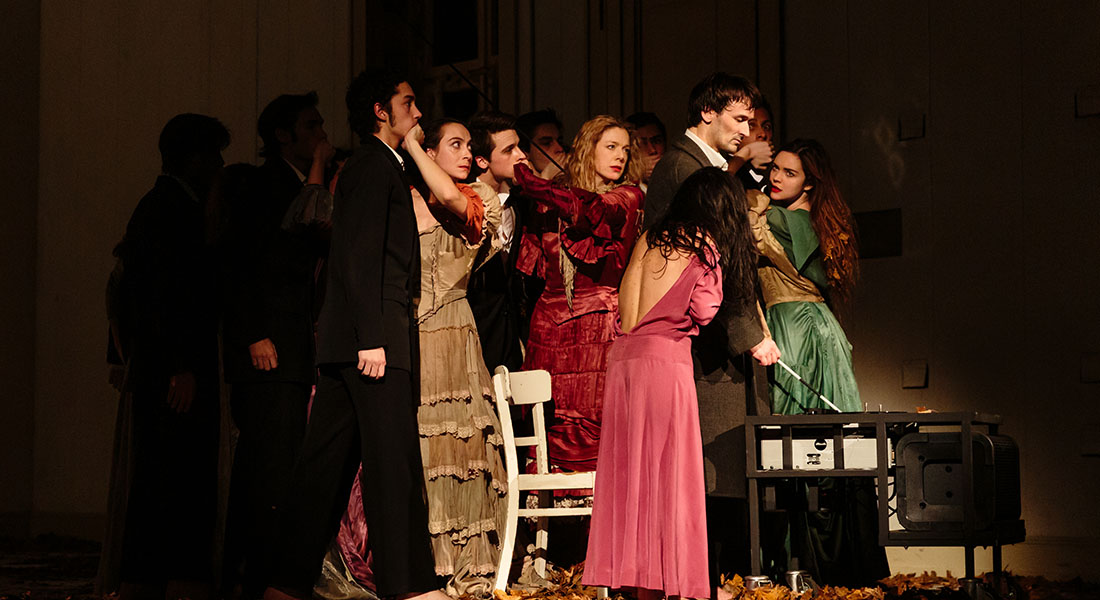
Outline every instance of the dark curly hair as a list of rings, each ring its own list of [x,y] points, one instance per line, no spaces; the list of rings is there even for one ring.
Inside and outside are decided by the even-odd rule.
[[[397,86],[409,80],[404,75],[391,69],[366,69],[355,77],[349,85],[345,98],[348,110],[349,125],[361,140],[365,140],[379,130],[380,126],[374,112],[374,105],[381,104],[388,113],[392,112],[392,98],[397,92]]]

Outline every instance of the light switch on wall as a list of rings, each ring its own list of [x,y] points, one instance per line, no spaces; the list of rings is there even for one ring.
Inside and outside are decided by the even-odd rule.
[[[906,141],[920,139],[924,137],[926,133],[926,118],[924,113],[914,112],[910,112],[905,114],[900,115],[898,121],[898,141]]]
[[[923,389],[928,387],[928,369],[926,360],[911,360],[903,362],[902,369],[902,389]]]
[[[1100,116],[1100,85],[1090,85],[1076,90],[1074,99],[1075,105],[1075,116],[1079,118]]]
[[[1081,383],[1100,383],[1100,353],[1083,353],[1081,357]]]

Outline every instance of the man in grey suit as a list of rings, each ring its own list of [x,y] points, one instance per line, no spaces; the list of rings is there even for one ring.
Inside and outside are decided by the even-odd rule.
[[[708,544],[712,585],[717,586],[720,573],[748,572],[748,552],[744,430],[746,415],[771,414],[763,366],[773,364],[779,357],[779,350],[764,328],[759,311],[740,312],[724,302],[716,318],[701,330],[692,347],[703,444],[707,493]],[[753,117],[753,106],[762,97],[755,85],[743,78],[719,72],[710,75],[696,85],[690,94],[688,129],[669,144],[664,155],[653,171],[647,191],[645,224],[647,228],[663,216],[682,182],[694,172],[706,166],[727,167],[727,157],[735,153],[749,132],[748,120]]]

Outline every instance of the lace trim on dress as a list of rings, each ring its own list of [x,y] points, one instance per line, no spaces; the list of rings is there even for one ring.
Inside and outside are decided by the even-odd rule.
[[[488,518],[470,524],[466,523],[464,518],[453,518],[440,521],[429,522],[429,532],[433,535],[440,535],[447,534],[453,543],[465,543],[470,537],[497,529],[494,519]]]
[[[425,473],[428,480],[436,479],[440,477],[447,476],[454,477],[461,480],[470,480],[479,477],[483,473],[490,473],[491,467],[488,461],[478,460],[472,460],[467,463],[466,468],[461,468],[455,465],[442,465],[426,469]]]
[[[454,390],[455,391],[436,392],[421,396],[420,401],[421,405],[431,406],[446,401],[461,402],[468,403],[473,400],[473,396],[467,393],[465,395],[462,391]],[[489,389],[483,389],[482,397],[491,402],[495,406],[492,396]]]
[[[485,415],[472,415],[473,427],[460,425],[457,421],[446,421],[429,424],[423,423],[419,425],[419,433],[425,437],[434,437],[446,434],[450,434],[461,439],[465,439],[471,437],[475,432],[475,430],[483,430],[495,424],[493,416]],[[490,434],[490,442],[491,440],[493,434]]]

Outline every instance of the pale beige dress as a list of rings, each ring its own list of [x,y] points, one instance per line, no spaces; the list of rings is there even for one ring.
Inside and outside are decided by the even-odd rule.
[[[466,298],[467,285],[482,244],[497,244],[495,233],[501,221],[501,206],[494,190],[477,181],[469,186],[459,184],[469,203],[466,220],[434,210],[439,222],[420,232],[422,276],[417,315],[419,329],[421,403],[417,414],[428,498],[429,522],[437,574],[451,577],[447,591],[453,595],[489,596],[492,592],[492,580],[499,554],[498,532],[503,523],[506,474],[502,459],[500,425],[491,394],[491,378],[483,360],[474,318]],[[499,249],[491,246],[483,260]]]

